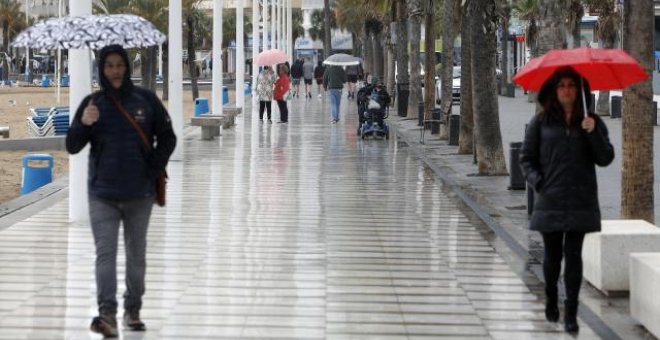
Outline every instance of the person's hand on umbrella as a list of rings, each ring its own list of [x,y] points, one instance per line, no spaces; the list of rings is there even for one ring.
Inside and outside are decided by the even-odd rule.
[[[595,121],[592,117],[588,116],[582,120],[582,124],[581,125],[584,130],[589,133],[591,133],[595,128]]]
[[[99,112],[98,107],[92,102],[94,101],[90,99],[89,103],[88,104],[84,110],[81,119],[82,124],[86,126],[90,126],[97,122],[99,118]]]

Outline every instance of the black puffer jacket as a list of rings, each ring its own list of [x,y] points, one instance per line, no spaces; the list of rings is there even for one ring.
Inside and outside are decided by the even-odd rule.
[[[117,200],[128,200],[155,195],[155,180],[162,169],[164,169],[175,146],[176,140],[168,113],[158,98],[153,92],[134,86],[130,80],[128,69],[123,83],[119,90],[114,90],[103,74],[104,59],[110,54],[115,53],[120,54],[128,66],[128,57],[123,49],[104,48],[101,53],[99,65],[99,75],[102,90],[86,97],[79,106],[66,138],[67,150],[73,154],[78,153],[87,143],[91,144],[88,167],[88,194],[103,198]],[[117,98],[122,105],[134,118],[142,128],[154,147],[149,151],[125,116],[118,110],[110,99],[111,96]],[[91,126],[82,125],[81,119],[84,109],[92,98],[100,113],[98,121]]]
[[[599,205],[595,165],[605,166],[611,163],[614,158],[614,151],[608,137],[608,132],[604,123],[598,116],[592,115],[596,122],[596,128],[589,134],[579,126],[568,127],[562,122],[550,119],[541,120],[537,114],[529,121],[520,157],[521,166],[528,184],[532,186],[536,193],[533,212],[530,224],[530,229],[542,232],[568,231],[589,232],[599,231],[601,227],[601,218]]]

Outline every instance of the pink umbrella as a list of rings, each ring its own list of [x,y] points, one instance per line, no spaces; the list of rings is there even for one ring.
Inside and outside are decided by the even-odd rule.
[[[271,49],[262,52],[257,55],[255,65],[263,65],[268,66],[277,64],[284,63],[289,59],[287,54],[280,50],[275,49]]]

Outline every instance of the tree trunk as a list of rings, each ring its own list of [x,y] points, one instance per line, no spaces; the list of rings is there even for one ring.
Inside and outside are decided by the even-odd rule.
[[[506,96],[508,93],[507,89],[508,83],[508,63],[509,55],[508,57],[509,47],[509,18],[506,18],[503,22],[503,27],[502,44],[502,57],[500,69],[501,69],[502,73],[500,77],[500,95]]]
[[[188,61],[189,73],[191,79],[192,95],[192,99],[193,101],[199,97],[199,93],[197,81],[198,74],[197,76],[195,58],[193,18],[192,15],[187,15],[186,20],[188,29],[187,34],[188,32],[187,41]]]
[[[391,42],[387,47],[389,53],[387,61],[388,62],[386,86],[389,94],[394,94],[395,92],[396,81],[395,77],[397,48],[396,50],[395,47]],[[397,23],[397,1],[390,1],[390,7],[391,23]],[[390,24],[388,32],[388,36],[391,37],[392,35],[391,29],[393,25]]]
[[[455,32],[454,26],[456,21],[454,15],[455,0],[445,0],[443,4],[443,20],[442,43],[442,62],[441,85],[441,109],[442,111],[441,118],[445,123],[440,125],[440,139],[448,139],[448,127],[447,129],[448,116],[451,112],[453,103],[452,93],[453,83],[453,56]]]
[[[473,45],[471,37],[471,27],[473,19],[469,12],[470,2],[475,0],[468,0],[463,6],[461,29],[461,93],[460,112],[461,118],[459,140],[458,154],[472,154],[474,151],[474,133],[474,122],[472,94],[472,79],[471,64]]]
[[[397,89],[397,97],[396,97],[399,116],[403,117],[407,116],[409,85],[408,60],[408,51],[407,46],[408,40],[407,17],[407,12],[405,0],[398,0],[397,31],[397,41],[396,45],[397,53],[396,57],[397,59],[397,73],[396,77]]]
[[[537,43],[538,47],[538,55],[542,55],[552,49],[561,49],[566,48],[566,30],[561,12],[560,2],[553,0],[539,0],[540,16],[540,25]]]
[[[434,19],[433,2],[431,1],[426,1],[425,6],[425,56],[426,54],[425,63],[424,96],[424,101],[425,105],[424,112],[424,120],[430,120],[432,117],[432,111],[434,107],[434,95],[435,65],[435,53],[434,49],[435,45]]]
[[[374,37],[372,43],[374,47],[374,65],[373,63],[374,72],[378,77],[381,81],[384,77],[384,48],[382,44],[382,30],[377,30],[379,31],[374,32]]]
[[[169,98],[169,59],[168,44],[166,41],[163,45],[162,51],[163,50],[162,56],[163,60],[162,59],[163,67],[163,91],[162,100],[167,101]]]
[[[370,33],[368,29],[367,30],[366,24],[361,33],[361,39],[363,47],[364,59],[364,68],[365,72],[373,72],[372,68],[373,62],[373,47],[370,41],[371,39]]]
[[[409,18],[411,31],[410,40],[410,90],[408,106],[407,118],[414,119],[418,119],[419,103],[422,99],[421,94],[421,80],[420,59],[419,55],[421,36],[421,23],[423,11],[420,0],[408,0]]]
[[[323,41],[324,55],[324,59],[332,55],[331,38],[330,15],[330,9],[329,0],[324,0],[324,36]]]
[[[483,18],[483,20],[476,20],[472,26],[472,37],[475,48],[472,52],[472,75],[473,97],[478,175],[507,175],[500,128],[498,104],[496,89],[495,69],[496,41],[497,18],[495,0],[475,0],[471,2],[475,9],[475,18]]]
[[[652,78],[633,85],[623,90],[622,119],[622,138],[623,142],[622,160],[621,218],[628,219],[643,219],[651,223],[655,223],[654,214],[654,183],[653,122],[652,118],[653,102]],[[648,74],[652,74],[653,70],[653,36],[654,29],[653,0],[648,0],[624,1],[624,14],[623,37],[624,49],[644,67]]]
[[[580,32],[581,28],[580,29],[581,20],[584,14],[583,4],[582,6],[581,0],[572,0],[571,6],[571,10],[574,11],[573,16],[574,21],[571,25],[572,30],[571,34],[573,42],[573,48],[581,47],[581,36]]]

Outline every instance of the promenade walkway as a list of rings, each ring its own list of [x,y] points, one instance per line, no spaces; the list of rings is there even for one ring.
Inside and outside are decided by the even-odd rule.
[[[355,103],[344,98],[341,121],[331,125],[327,101],[296,99],[291,103],[289,124],[261,123],[250,109],[238,117],[236,127],[214,141],[200,141],[200,129],[189,129],[180,141],[185,146],[184,160],[169,164],[168,206],[155,209],[149,233],[147,287],[142,316],[149,330],[143,333],[123,332],[123,339],[219,339],[223,338],[388,339],[568,339],[561,326],[548,324],[544,319],[539,280],[458,198],[407,144],[398,139],[361,141],[356,135]],[[78,339],[99,338],[87,330],[96,309],[93,269],[94,249],[89,225],[68,223],[66,197],[46,209],[26,214],[30,217],[0,230],[0,339]],[[587,323],[581,322],[580,339],[600,339]],[[124,255],[118,261],[122,281]],[[405,124],[393,117],[392,124]]]

